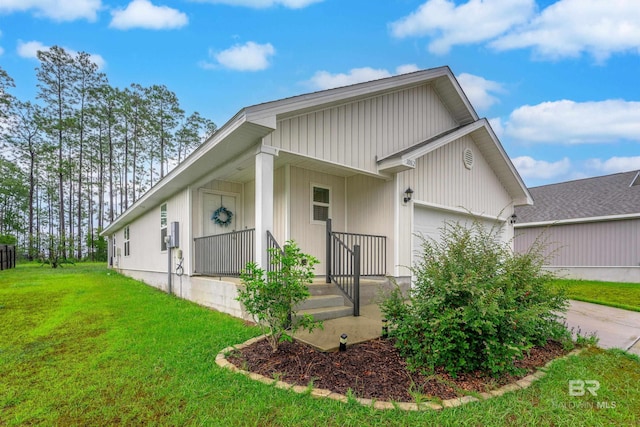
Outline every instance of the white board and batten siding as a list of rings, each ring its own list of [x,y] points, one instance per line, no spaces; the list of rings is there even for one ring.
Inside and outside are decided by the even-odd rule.
[[[416,160],[416,168],[398,174],[398,192],[403,191],[410,186],[413,191],[413,209],[408,205],[400,206],[399,217],[400,236],[405,239],[411,239],[412,245],[402,245],[399,256],[401,265],[410,265],[415,255],[415,250],[420,248],[420,239],[414,236],[415,233],[424,233],[432,237],[439,234],[439,228],[443,226],[446,219],[456,220],[461,219],[467,220],[470,213],[479,217],[480,221],[492,227],[500,216],[502,222],[513,213],[512,200],[508,193],[478,149],[472,137],[465,136],[433,151]],[[465,149],[470,149],[473,154],[473,165],[469,170],[464,163]],[[507,241],[512,238],[512,228],[505,225],[502,237]]]
[[[420,86],[381,95],[297,116],[280,119],[276,130],[265,138],[265,142],[282,150],[377,174],[377,159],[399,151],[456,126],[456,124],[432,87],[428,83]]]
[[[120,255],[117,261],[117,267],[124,270],[136,270],[152,272],[167,272],[167,251],[161,249],[161,206],[166,202],[167,212],[167,228],[173,222],[178,221],[180,229],[180,236],[179,247],[183,249],[185,258],[189,256],[191,249],[189,227],[189,205],[191,197],[189,189],[184,189],[171,197],[161,204],[154,207],[131,223],[124,226],[129,228],[129,246],[130,252],[129,256],[124,256],[124,227],[118,230],[115,234],[117,246],[120,250]]]
[[[312,221],[312,210],[311,196],[312,186],[316,185],[330,189],[330,209],[329,214],[335,230],[345,230],[345,178],[324,173],[295,167],[290,167],[290,194],[291,199],[290,208],[290,227],[291,239],[295,240],[302,251],[318,258],[320,262],[316,269],[316,274],[324,274],[325,256],[326,223]]]

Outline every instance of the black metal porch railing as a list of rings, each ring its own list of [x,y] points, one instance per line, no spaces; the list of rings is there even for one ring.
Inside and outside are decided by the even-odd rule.
[[[266,269],[268,272],[271,271],[280,272],[282,269],[282,264],[278,263],[276,264],[273,260],[272,250],[280,251],[281,254],[284,254],[284,252],[273,235],[267,229],[267,265]]]
[[[254,262],[255,233],[255,229],[248,229],[239,231],[203,237],[195,238],[195,273],[203,275],[238,277],[248,262]]]
[[[386,255],[386,249],[387,245],[386,236],[372,235],[332,231],[332,233],[343,242],[346,247],[352,248],[356,245],[360,247],[360,276],[385,276],[387,272],[386,269],[387,264]]]

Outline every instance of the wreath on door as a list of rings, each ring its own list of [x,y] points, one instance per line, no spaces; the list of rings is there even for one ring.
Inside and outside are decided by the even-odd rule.
[[[232,221],[233,216],[233,212],[222,206],[216,210],[213,214],[211,219],[218,225],[221,226],[226,227],[230,225]]]

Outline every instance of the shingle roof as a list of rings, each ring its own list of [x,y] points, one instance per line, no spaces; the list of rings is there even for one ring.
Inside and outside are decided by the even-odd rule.
[[[556,221],[560,220],[634,214],[640,213],[640,171],[627,172],[530,188],[530,192],[534,200],[534,205],[518,207],[515,209],[518,224],[534,222]]]

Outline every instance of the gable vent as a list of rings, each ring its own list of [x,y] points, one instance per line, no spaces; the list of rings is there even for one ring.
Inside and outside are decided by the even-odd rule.
[[[474,156],[472,151],[470,148],[466,148],[463,152],[463,162],[464,164],[467,169],[471,169],[473,167],[474,161]]]

